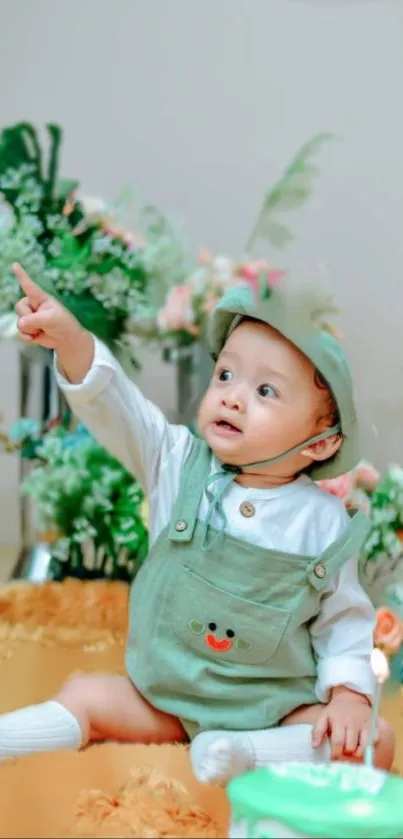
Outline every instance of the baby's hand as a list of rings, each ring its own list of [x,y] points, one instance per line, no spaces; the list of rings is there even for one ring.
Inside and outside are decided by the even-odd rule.
[[[347,755],[359,758],[363,756],[367,741],[371,716],[371,710],[366,697],[348,689],[339,687],[334,690],[332,699],[322,712],[313,728],[312,740],[314,748],[319,746],[328,735],[331,747],[331,758],[335,760]]]
[[[25,295],[16,305],[16,312],[19,316],[18,329],[23,340],[28,343],[34,342],[46,348],[57,349],[60,345],[73,341],[81,327],[73,316],[56,300],[47,294],[34,283],[20,265],[15,264],[12,269]]]
[[[59,361],[59,366],[68,380],[74,384],[81,383],[91,366],[94,352],[94,344],[92,335],[82,328],[74,316],[60,303],[37,286],[30,278],[20,265],[15,264],[12,269],[25,295],[16,305],[16,312],[19,316],[18,329],[23,340],[28,343],[34,342],[45,348],[56,350]]]

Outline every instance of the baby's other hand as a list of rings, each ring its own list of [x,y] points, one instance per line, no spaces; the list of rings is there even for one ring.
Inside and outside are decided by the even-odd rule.
[[[319,747],[326,736],[329,737],[332,760],[340,759],[343,755],[358,758],[363,756],[368,737],[371,717],[371,708],[366,697],[344,687],[334,688],[332,698],[327,706],[323,710],[313,728],[312,741],[314,747]]]

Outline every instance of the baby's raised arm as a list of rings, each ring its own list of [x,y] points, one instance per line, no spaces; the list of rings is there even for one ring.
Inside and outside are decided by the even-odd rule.
[[[90,333],[81,327],[77,320],[56,300],[36,286],[20,266],[14,266],[15,273],[26,296],[17,304],[18,326],[22,339],[55,350],[56,356],[55,368],[57,380],[75,414],[102,445],[124,465],[139,481],[146,492],[150,493],[157,483],[161,464],[177,445],[179,458],[185,458],[192,436],[186,428],[169,424],[160,409],[144,397],[139,389],[124,372],[110,351]]]

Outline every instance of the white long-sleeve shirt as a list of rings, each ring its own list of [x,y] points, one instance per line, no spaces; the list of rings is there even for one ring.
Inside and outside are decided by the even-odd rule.
[[[81,384],[73,385],[67,382],[55,366],[58,383],[74,412],[102,445],[134,475],[143,487],[149,502],[149,532],[151,546],[170,521],[179,486],[182,467],[190,450],[193,436],[185,426],[169,424],[160,409],[144,397],[136,385],[127,377],[114,357],[102,343],[96,340],[92,366]],[[233,482],[223,497],[222,502],[227,522],[225,530],[233,536],[268,549],[305,555],[318,556],[343,533],[348,523],[348,516],[341,501],[326,493],[305,475],[301,475],[293,483],[270,489],[247,488]],[[329,582],[322,593],[320,612],[310,628],[312,644],[318,659],[318,670],[316,692],[319,701],[327,701],[331,687],[343,685],[368,696],[372,694],[373,680],[370,664],[375,616],[373,606],[358,581],[356,556],[352,556]],[[243,501],[253,502],[256,514],[248,519],[239,512]],[[208,502],[204,494],[198,516],[203,520],[207,512]],[[217,471],[217,463],[212,455],[211,471]]]

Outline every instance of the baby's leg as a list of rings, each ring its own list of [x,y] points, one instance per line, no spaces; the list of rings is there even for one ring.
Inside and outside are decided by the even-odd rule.
[[[200,781],[226,784],[235,776],[247,771],[279,761],[327,762],[330,758],[330,748],[328,739],[317,749],[312,746],[312,729],[324,707],[318,704],[299,708],[283,720],[280,727],[259,731],[205,732],[197,736],[191,746],[191,757],[194,773]],[[377,768],[389,771],[393,762],[395,743],[394,734],[389,724],[380,719],[378,740],[375,747],[374,762]],[[357,763],[363,763],[363,748],[355,754],[343,754],[341,760]]]
[[[187,738],[179,720],[152,707],[141,695],[126,677],[97,674],[87,674],[70,678],[52,700],[17,710],[0,716],[0,759],[46,751],[65,749],[77,749],[84,746],[93,739],[111,739],[145,743],[184,742]]]
[[[194,774],[200,782],[226,784],[235,776],[272,763],[290,761],[323,763],[329,761],[329,748],[327,740],[320,748],[314,749],[312,745],[312,724],[301,724],[287,727],[275,727],[270,729],[246,731],[216,731],[204,732],[196,736],[191,746],[190,755]]]

